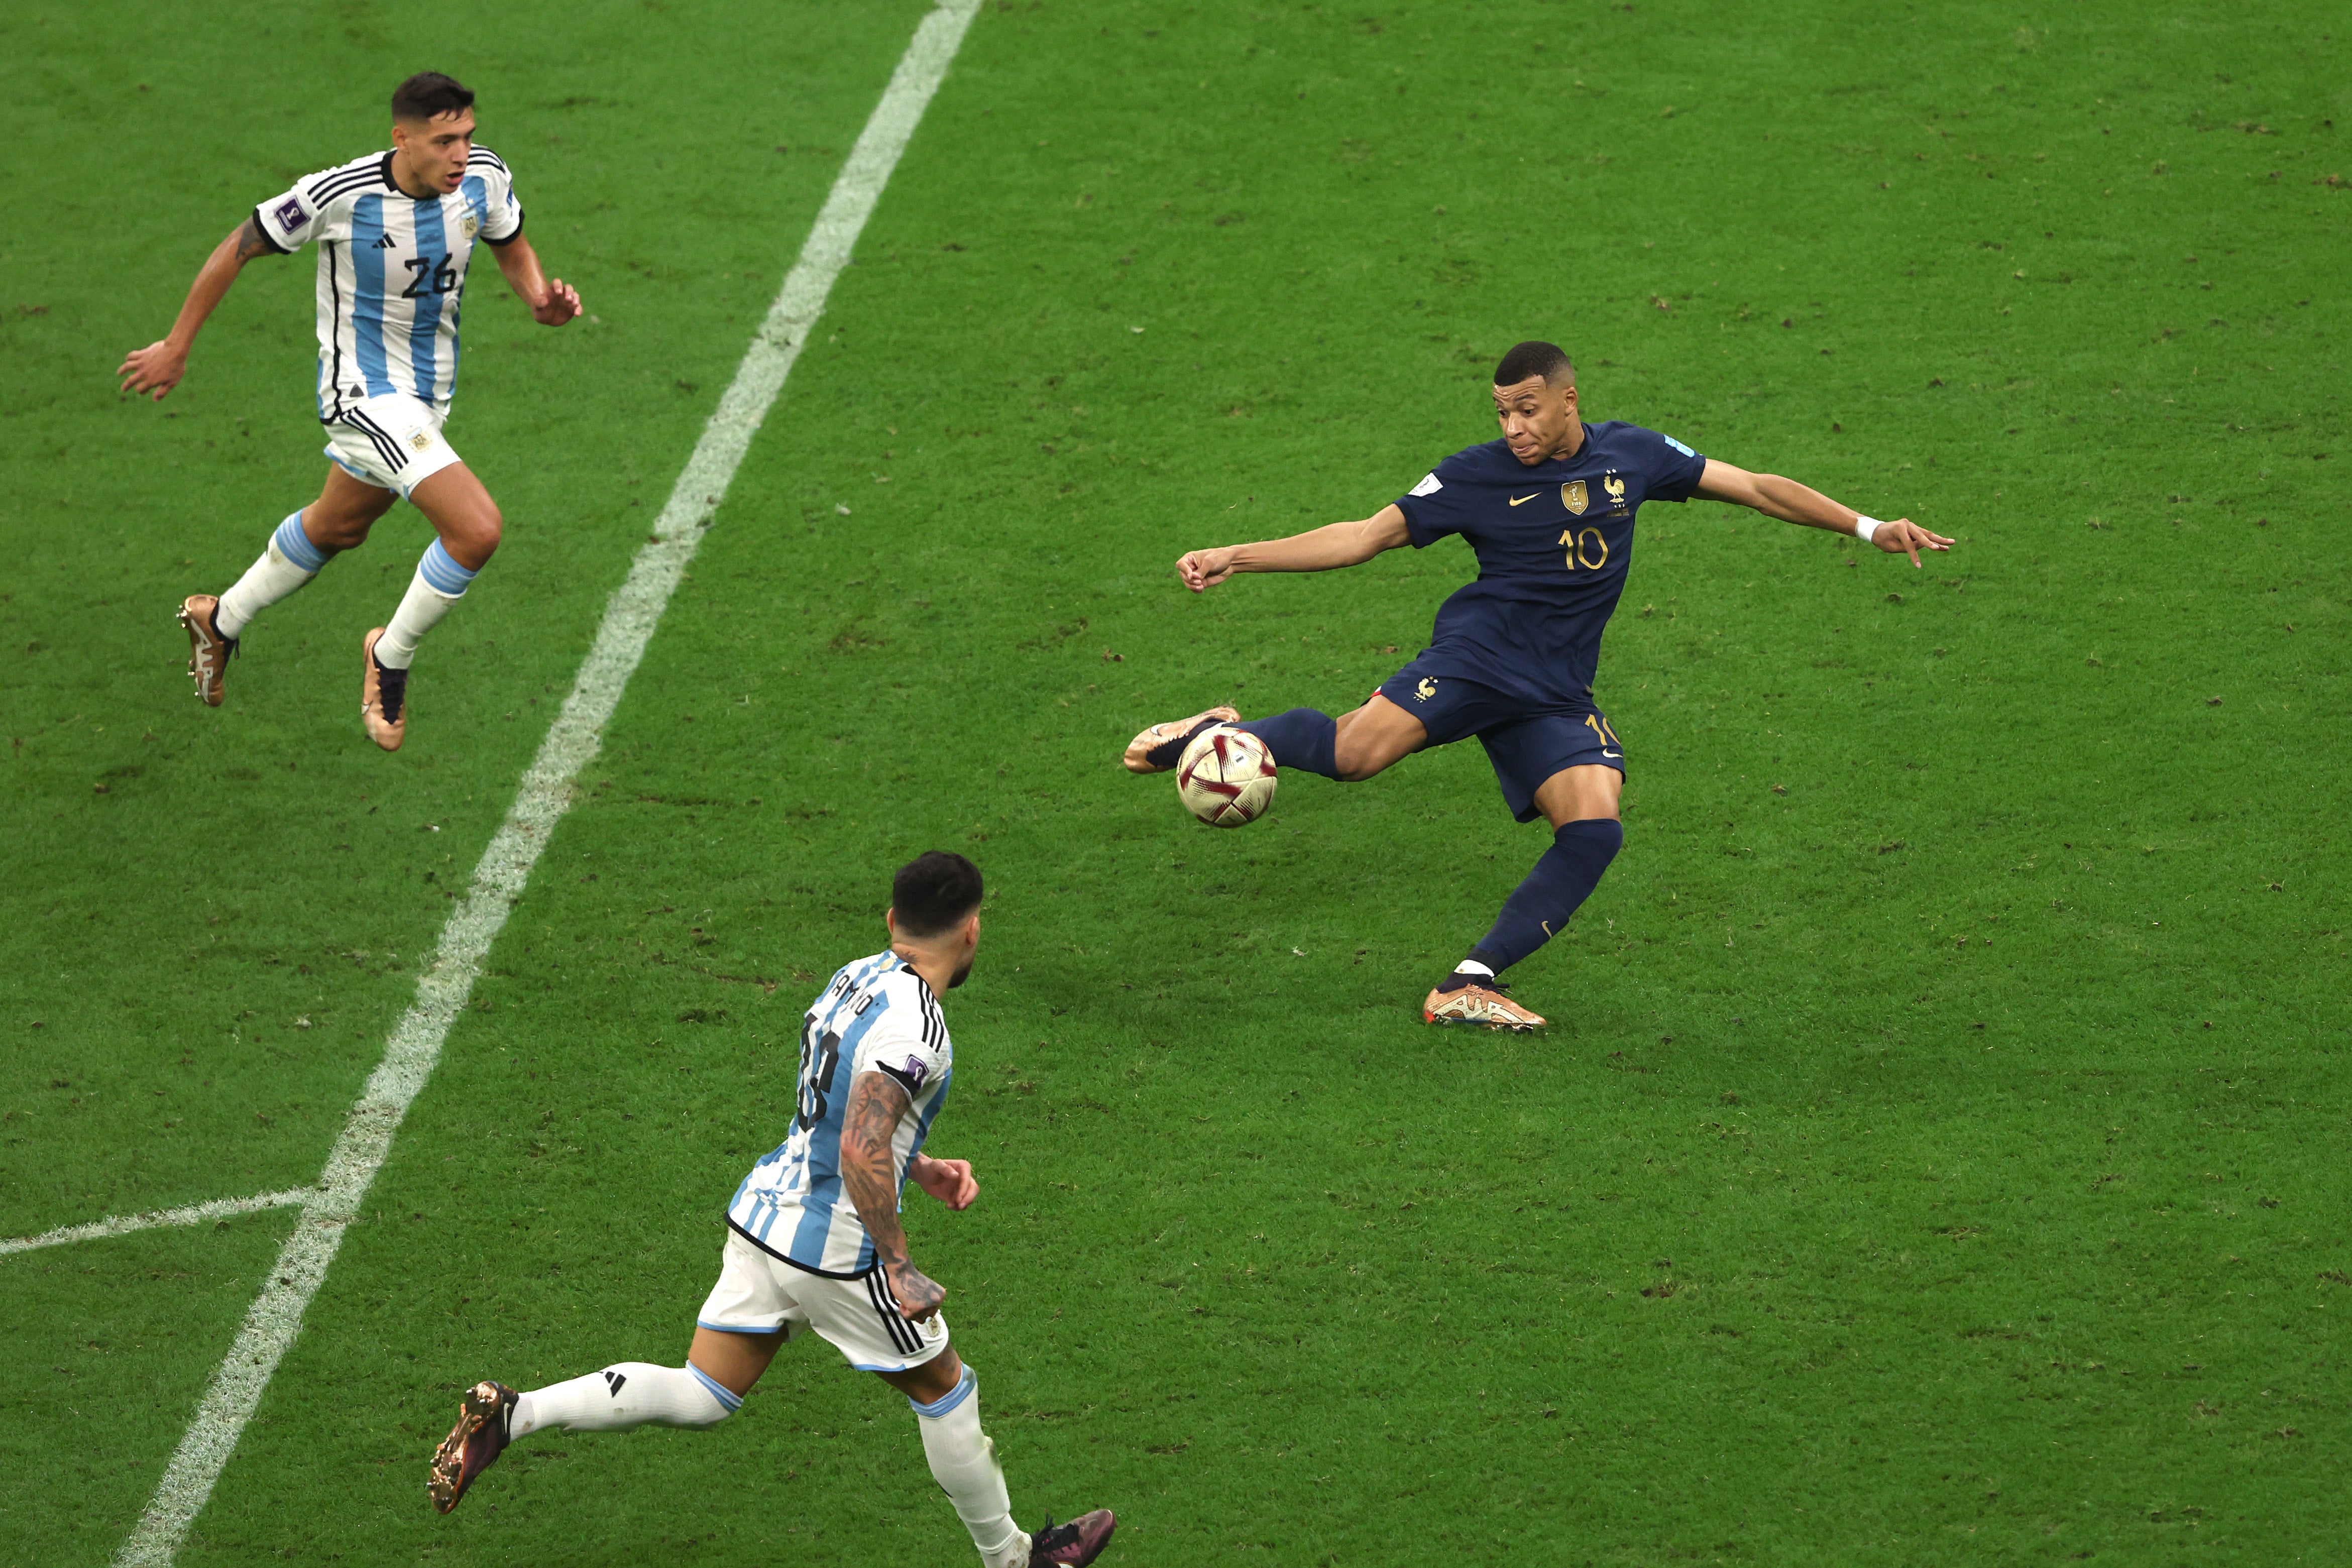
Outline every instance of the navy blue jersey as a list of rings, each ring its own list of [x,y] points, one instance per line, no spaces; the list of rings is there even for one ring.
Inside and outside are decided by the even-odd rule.
[[[1581,702],[1591,696],[1603,627],[1619,600],[1630,564],[1635,514],[1644,500],[1685,501],[1696,490],[1706,461],[1691,448],[1655,431],[1614,421],[1583,426],[1585,440],[1574,457],[1524,467],[1501,438],[1455,453],[1398,502],[1417,550],[1456,532],[1467,539],[1479,563],[1479,577],[1450,596],[1436,617],[1431,647],[1415,662],[1418,668],[1483,684],[1541,707]]]

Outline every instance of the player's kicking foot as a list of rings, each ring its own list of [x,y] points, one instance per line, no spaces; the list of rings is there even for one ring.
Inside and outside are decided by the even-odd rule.
[[[1465,1024],[1495,1029],[1527,1031],[1543,1026],[1548,1020],[1508,998],[1507,987],[1491,979],[1466,978],[1458,973],[1430,993],[1423,1004],[1424,1022],[1447,1026]]]
[[[176,616],[190,637],[191,651],[188,668],[197,697],[209,706],[220,707],[225,698],[225,671],[227,659],[238,652],[239,640],[220,635],[216,623],[218,598],[209,595],[194,595],[184,600]]]
[[[1201,730],[1212,724],[1237,722],[1240,716],[1234,708],[1220,705],[1186,719],[1163,722],[1146,729],[1129,743],[1123,757],[1124,765],[1131,772],[1147,774],[1173,770],[1187,742]]]
[[[1116,1517],[1109,1510],[1096,1510],[1057,1527],[1048,1518],[1044,1527],[1033,1534],[1029,1563],[1032,1568],[1081,1568],[1094,1562],[1108,1546],[1116,1528]]]
[[[513,1390],[490,1380],[476,1384],[462,1396],[458,1421],[436,1452],[430,1469],[428,1492],[437,1511],[446,1515],[455,1508],[473,1481],[494,1462],[508,1444],[509,1421],[518,1395]]]
[[[406,669],[383,668],[376,660],[373,649],[387,628],[378,627],[369,631],[363,641],[362,718],[370,740],[387,752],[398,750],[404,740]]]

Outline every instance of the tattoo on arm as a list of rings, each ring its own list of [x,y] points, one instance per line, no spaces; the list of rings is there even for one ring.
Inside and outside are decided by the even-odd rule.
[[[898,1216],[898,1184],[893,1142],[898,1123],[912,1103],[906,1090],[891,1078],[875,1070],[856,1075],[845,1110],[843,1181],[875,1246],[878,1260],[886,1265],[903,1264],[907,1258],[904,1234]]]
[[[260,227],[257,218],[248,216],[238,236],[236,256],[239,263],[261,256],[279,254],[278,249],[268,240]]]

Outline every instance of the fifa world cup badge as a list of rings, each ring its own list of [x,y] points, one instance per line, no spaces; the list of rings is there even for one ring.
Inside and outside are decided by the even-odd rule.
[[[1561,499],[1566,509],[1573,516],[1581,516],[1590,505],[1585,481],[1579,480],[1564,483],[1561,489]]]

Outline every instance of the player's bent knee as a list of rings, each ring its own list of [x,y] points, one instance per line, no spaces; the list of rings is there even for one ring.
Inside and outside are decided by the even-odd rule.
[[[502,537],[502,521],[495,505],[486,505],[485,510],[443,531],[443,545],[453,559],[470,572],[479,572],[495,552]]]
[[[1395,753],[1387,748],[1359,743],[1351,744],[1344,732],[1334,751],[1334,770],[1339,782],[1363,782],[1375,776],[1397,761],[1402,753]]]
[[[305,517],[304,531],[313,542],[323,549],[340,552],[356,548],[364,542],[375,519],[344,516]]]

